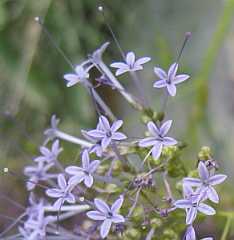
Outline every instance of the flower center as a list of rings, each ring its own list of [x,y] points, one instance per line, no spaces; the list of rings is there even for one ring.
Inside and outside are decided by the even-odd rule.
[[[112,136],[112,132],[110,131],[109,130],[106,134],[107,137],[111,137]]]
[[[112,212],[108,212],[107,217],[108,218],[112,218],[113,216]]]

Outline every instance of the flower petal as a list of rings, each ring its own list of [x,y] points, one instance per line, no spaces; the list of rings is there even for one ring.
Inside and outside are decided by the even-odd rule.
[[[109,207],[103,200],[95,198],[94,201],[96,208],[100,211],[105,214],[109,212],[110,212],[110,208]]]
[[[121,223],[125,222],[125,218],[121,215],[120,214],[116,214],[110,219],[115,223]]]
[[[198,170],[200,178],[204,181],[208,180],[209,176],[209,172],[205,164],[201,161],[200,161],[198,166]]]
[[[104,137],[102,140],[101,145],[103,149],[105,149],[110,145],[111,141],[111,137]]]
[[[111,212],[113,213],[117,213],[121,207],[123,203],[124,199],[122,196],[120,197],[115,201],[111,207]]]
[[[171,127],[173,121],[171,120],[167,120],[169,121],[164,122],[160,128],[159,130],[160,134],[160,135],[164,137],[169,131]]]
[[[157,142],[152,149],[152,154],[153,158],[157,160],[160,156],[162,151],[163,146],[162,142]]]
[[[53,207],[57,210],[59,210],[63,204],[64,202],[64,198],[60,198],[58,199],[54,202]]]
[[[210,185],[216,185],[221,183],[226,180],[227,176],[222,174],[216,174],[218,175],[211,176],[208,181]]]
[[[87,170],[89,167],[90,158],[89,160],[89,154],[87,150],[84,150],[82,154],[82,165],[83,169]]]
[[[166,79],[167,79],[167,73],[162,69],[158,67],[155,67],[154,70],[154,72],[161,80]]]
[[[173,81],[176,75],[178,68],[178,63],[173,63],[170,67],[168,71],[168,78],[172,80]]]
[[[191,208],[192,204],[190,200],[184,199],[180,199],[182,200],[178,200],[174,202],[174,204],[176,208],[180,208],[184,209]]]
[[[139,146],[142,147],[147,147],[157,144],[158,141],[154,138],[156,137],[150,137],[143,139],[139,141]]]
[[[63,193],[60,189],[54,188],[50,189],[48,189],[46,190],[46,194],[50,197],[55,198],[59,198],[64,195],[63,194]]]
[[[90,219],[97,220],[105,220],[106,218],[106,216],[102,213],[98,211],[89,211],[88,213],[87,211],[87,215]]]
[[[195,231],[192,225],[190,225],[187,229],[184,237],[183,240],[196,240],[196,236]]]
[[[177,140],[173,139],[175,138],[168,137],[164,137],[163,140],[163,145],[168,146],[172,146],[177,144]]]
[[[153,87],[158,88],[162,88],[167,86],[167,84],[165,80],[158,80],[160,81],[156,81],[153,85]]]
[[[160,131],[156,125],[156,124],[151,121],[149,123],[148,121],[147,127],[151,135],[154,136],[158,137],[158,136],[160,133]]]
[[[186,223],[187,225],[192,224],[192,223],[195,219],[197,215],[197,208],[195,207],[191,207],[193,208],[188,209],[186,216]]]
[[[110,219],[106,219],[102,224],[100,230],[100,234],[102,238],[106,238],[110,230],[112,222]]]
[[[112,139],[115,140],[123,140],[127,138],[128,137],[124,134],[119,132],[116,132],[112,134]]]
[[[178,84],[187,80],[190,76],[186,74],[182,74],[175,76],[175,78],[173,79],[173,83],[176,84]]]
[[[206,204],[202,203],[200,203],[198,207],[198,210],[206,215],[214,215],[216,213],[215,209],[214,209]]]
[[[77,174],[70,178],[68,182],[69,185],[73,185],[73,186],[78,184],[82,182],[83,181],[85,176],[84,172],[79,172],[79,174]]]
[[[96,139],[101,139],[105,136],[105,132],[104,132],[101,130],[91,130],[86,132],[87,135]]]
[[[74,166],[70,166],[66,168],[65,171],[67,173],[71,175],[76,175],[81,173],[85,170],[83,168]]]
[[[167,86],[168,93],[172,96],[174,97],[176,94],[176,86],[172,83],[170,84],[165,85]]]
[[[135,65],[141,65],[146,63],[150,61],[152,59],[149,57],[141,57],[143,58],[139,58],[137,61],[136,59]]]
[[[57,181],[58,179],[58,184],[61,189],[65,189],[67,186],[67,184],[65,178],[63,174],[59,174],[58,177]]]
[[[123,124],[123,121],[122,120],[118,120],[116,121],[112,124],[111,129],[112,132],[116,132]]]
[[[127,72],[130,71],[129,67],[127,68],[122,68],[117,70],[115,74],[117,76],[122,75],[122,74]]]
[[[110,66],[114,68],[124,69],[129,66],[125,63],[121,62],[115,62],[110,65]]]
[[[216,191],[213,187],[209,187],[207,190],[207,195],[210,200],[215,203],[218,203],[219,201],[219,197]]]
[[[201,186],[202,183],[200,179],[196,178],[193,178],[187,177],[183,179],[183,183],[190,186],[194,187],[198,187]]]
[[[91,162],[88,169],[88,172],[92,174],[93,173],[94,173],[100,164],[101,162],[99,160],[95,160]]]
[[[85,175],[84,179],[84,183],[86,186],[86,187],[90,188],[93,184],[93,177],[90,175]]]
[[[132,52],[128,52],[126,56],[126,62],[128,65],[133,67],[133,66],[135,62],[135,54]]]
[[[110,125],[108,119],[104,116],[100,116],[99,119],[99,124],[100,124],[102,129],[106,131],[110,131]]]

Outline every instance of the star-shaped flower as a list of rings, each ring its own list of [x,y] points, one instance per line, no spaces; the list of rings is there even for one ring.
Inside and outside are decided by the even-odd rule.
[[[170,67],[168,71],[168,73],[166,73],[163,69],[156,67],[154,69],[155,74],[160,78],[159,81],[156,81],[153,86],[156,88],[162,88],[166,87],[168,91],[168,92],[171,96],[175,96],[176,94],[176,84],[178,84],[187,80],[190,76],[186,74],[175,75],[177,74],[178,66],[178,64],[177,63],[173,63]]]
[[[151,137],[148,137],[144,139],[140,140],[139,145],[141,147],[146,147],[153,146],[152,150],[152,156],[156,159],[158,159],[160,157],[162,150],[164,146],[171,146],[177,144],[177,141],[174,139],[170,137],[166,137],[166,135],[169,131],[171,127],[172,123],[172,120],[169,120],[164,123],[163,123],[161,127],[157,127],[151,120],[147,125],[148,129],[150,133]]]
[[[212,201],[216,203],[220,202],[219,201],[219,197],[216,191],[213,187],[214,186],[223,182],[228,177],[225,175],[221,174],[211,175],[205,164],[201,161],[200,162],[198,166],[198,170],[200,178],[201,179],[195,178],[184,178],[183,181],[184,184],[194,187],[198,187],[198,191],[201,192],[205,192],[206,197],[210,199]]]
[[[192,197],[190,198],[188,198],[175,201],[174,204],[176,208],[181,208],[186,210],[186,224],[188,225],[192,224],[196,217],[198,211],[201,212],[206,215],[214,215],[216,212],[213,208],[206,204],[201,202],[202,201],[197,201],[198,198],[196,198],[196,200]],[[203,197],[200,198],[203,199]]]
[[[35,162],[41,162],[39,161],[50,163],[54,163],[57,159],[58,155],[61,153],[62,149],[63,148],[60,148],[59,144],[59,140],[56,140],[52,145],[51,149],[47,149],[49,148],[42,146],[41,148],[40,146],[40,151],[42,155],[34,159]]]
[[[24,168],[24,174],[29,177],[29,180],[28,180],[26,185],[28,190],[33,190],[39,181],[44,181],[48,180],[48,179],[53,177],[53,175],[47,173],[47,172],[53,165],[53,163],[45,164],[45,163],[41,161],[36,164],[38,165],[32,166],[28,166]]]
[[[96,170],[100,164],[100,162],[99,160],[95,160],[90,163],[90,160],[89,155],[87,150],[84,150],[83,154],[82,155],[82,167],[71,166],[67,167],[65,171],[69,174],[74,176],[69,179],[69,185],[71,185],[73,186],[84,181],[84,183],[89,189],[93,184],[93,175]]]
[[[53,205],[54,208],[59,210],[66,200],[69,203],[75,203],[75,196],[71,193],[72,189],[70,184],[67,184],[66,180],[63,174],[59,174],[58,177],[57,181],[58,185],[59,188],[54,188],[48,189],[46,190],[46,194],[50,197],[54,198],[58,198]]]
[[[89,74],[86,69],[82,66],[81,65],[77,65],[75,68],[75,73],[71,73],[67,74],[64,75],[64,79],[68,81],[67,83],[67,87],[69,87],[73,86],[78,83],[80,82],[84,82],[85,81],[89,78]]]
[[[135,54],[132,52],[128,52],[126,56],[125,62],[116,62],[111,64],[110,66],[114,68],[118,68],[118,69],[115,74],[117,76],[118,76],[126,72],[133,72],[144,69],[142,65],[150,61],[152,59],[148,57],[143,57],[136,60],[135,58]]]
[[[100,229],[100,234],[102,238],[108,237],[107,236],[110,230],[112,223],[121,223],[125,222],[125,218],[122,215],[118,214],[118,212],[122,205],[124,200],[122,196],[120,198],[115,201],[111,207],[110,207],[103,201],[99,199],[95,199],[94,202],[95,205],[97,209],[97,211],[89,211],[87,214],[88,217],[94,220],[100,221],[104,221],[103,222]]]
[[[125,134],[122,133],[117,131],[121,126],[122,126],[123,122],[122,120],[118,120],[113,123],[111,127],[110,124],[107,118],[103,116],[100,116],[99,118],[99,122],[97,128],[98,129],[88,131],[85,133],[89,136],[101,141],[101,145],[103,149],[105,149],[110,145],[112,141],[118,141],[123,140],[127,138]]]

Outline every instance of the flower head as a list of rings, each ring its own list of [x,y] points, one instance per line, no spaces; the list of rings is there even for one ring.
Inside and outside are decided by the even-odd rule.
[[[126,56],[125,62],[116,62],[111,64],[110,66],[114,68],[115,68],[119,69],[117,70],[115,75],[118,76],[126,72],[133,72],[144,69],[142,65],[150,61],[152,59],[148,57],[143,57],[136,60],[134,52],[128,52]]]
[[[183,179],[183,183],[190,186],[194,187],[198,187],[198,191],[201,192],[205,193],[205,197],[216,203],[220,202],[219,201],[219,197],[216,191],[213,186],[214,186],[223,182],[227,177],[226,175],[220,174],[212,175],[207,168],[205,164],[201,161],[200,160],[198,167],[198,171],[200,178],[201,179],[195,178],[189,178],[191,177],[185,178]]]
[[[176,208],[181,208],[186,210],[186,224],[188,225],[192,224],[196,217],[198,211],[206,215],[214,215],[216,212],[213,208],[199,200],[199,198],[190,197],[192,198],[188,198],[175,201],[174,204]],[[202,196],[200,199],[204,199]]]
[[[29,177],[29,180],[27,181],[27,185],[26,185],[28,190],[33,190],[39,181],[43,181],[47,180],[52,177],[51,175],[46,172],[53,166],[53,163],[45,164],[45,163],[41,161],[36,164],[38,165],[32,166],[28,166],[24,168],[24,174]]]
[[[88,217],[94,220],[101,221],[103,221],[100,230],[101,237],[103,238],[107,237],[108,234],[110,230],[112,223],[121,223],[125,222],[125,220],[123,216],[119,214],[118,213],[118,212],[122,205],[124,200],[122,196],[120,198],[115,201],[111,207],[110,207],[103,201],[99,199],[95,199],[94,202],[95,205],[97,209],[97,211],[89,211],[87,214]]]
[[[170,67],[168,71],[168,73],[166,73],[163,69],[156,67],[154,69],[155,74],[160,78],[159,80],[155,82],[153,86],[156,88],[161,88],[166,87],[168,91],[168,92],[171,96],[175,96],[176,94],[176,84],[183,82],[189,78],[189,75],[185,74],[176,75],[177,73],[178,67],[178,63],[173,63]]]
[[[89,136],[97,140],[97,141],[101,141],[101,145],[103,149],[105,149],[110,145],[112,141],[118,141],[123,140],[127,138],[125,134],[122,133],[117,131],[122,125],[124,121],[120,120],[115,121],[110,127],[110,124],[107,118],[103,116],[100,116],[99,118],[99,122],[97,126],[97,129],[88,131],[85,133]]]
[[[54,163],[57,159],[58,155],[61,153],[62,149],[63,148],[60,148],[59,144],[59,140],[56,140],[52,145],[51,149],[47,149],[49,148],[42,146],[41,148],[40,146],[40,151],[42,155],[34,159],[35,162],[41,162],[39,161],[50,163]]]
[[[84,183],[89,189],[93,184],[93,174],[96,170],[100,164],[100,162],[99,160],[95,160],[91,162],[90,161],[89,155],[87,150],[84,150],[83,154],[82,155],[82,167],[72,166],[67,167],[65,171],[69,174],[74,176],[69,179],[69,184],[72,185],[76,185],[81,182],[84,181]]]
[[[58,177],[57,181],[58,185],[58,188],[47,189],[46,192],[47,195],[53,198],[58,198],[53,205],[54,208],[59,210],[66,200],[68,203],[75,203],[75,196],[71,193],[72,189],[70,185],[68,184],[67,183],[65,178],[63,174],[59,174]]]
[[[67,87],[69,87],[73,86],[78,83],[80,82],[84,82],[85,81],[89,78],[89,74],[87,70],[81,65],[77,65],[75,68],[75,73],[71,73],[67,74],[64,75],[64,79],[67,81]]]
[[[166,137],[166,135],[169,131],[171,127],[172,123],[172,120],[169,120],[164,123],[163,123],[161,127],[157,127],[152,121],[147,124],[148,129],[151,135],[151,137],[148,137],[144,139],[140,140],[139,145],[141,147],[146,147],[153,146],[152,150],[152,154],[155,159],[158,159],[160,156],[164,145],[165,146],[171,146],[177,144],[177,141],[174,139],[170,137]]]

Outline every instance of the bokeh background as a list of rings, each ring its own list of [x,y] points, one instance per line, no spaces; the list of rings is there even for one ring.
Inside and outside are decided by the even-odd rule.
[[[169,101],[167,110],[168,118],[174,119],[174,128],[172,132],[179,139],[186,141],[188,145],[184,154],[184,160],[188,165],[195,166],[197,154],[201,146],[206,145],[211,147],[222,171],[229,175],[229,181],[220,188],[221,198],[220,210],[233,211],[234,194],[233,190],[234,170],[234,72],[234,0],[140,0],[104,0],[107,20],[113,28],[124,51],[133,50],[139,56],[151,56],[152,60],[141,73],[145,94],[155,110],[159,109],[162,97],[162,92],[152,88],[152,84],[155,79],[152,69],[156,64],[166,69],[175,60],[183,41],[185,32],[192,31],[192,37],[182,54],[180,71],[191,74],[191,80],[178,87],[178,95]],[[121,59],[120,54],[104,23],[101,14],[96,10],[101,1],[88,0],[0,0],[0,168],[8,167],[22,176],[22,167],[30,162],[38,153],[38,146],[43,142],[43,130],[48,126],[51,115],[55,113],[61,120],[61,128],[72,135],[80,135],[80,129],[94,126],[97,117],[91,101],[82,87],[66,88],[63,78],[63,74],[71,71],[64,60],[50,43],[34,19],[35,15],[43,17],[46,25],[60,46],[74,63],[79,63],[90,53],[106,41],[110,41],[111,45],[105,53],[104,58],[107,63]],[[140,127],[140,119],[138,114],[126,104],[119,94],[106,87],[97,89],[119,118],[125,119],[124,131],[135,138],[143,134],[143,126]],[[16,177],[1,174],[0,191],[25,205],[26,196],[23,182]],[[18,210],[2,197],[0,199],[0,214],[13,216],[17,216]],[[226,218],[221,216],[214,221],[209,222],[209,232],[215,232],[219,237],[224,227]],[[76,156],[78,150],[65,144],[66,150],[63,154],[68,161]],[[126,75],[120,78],[123,84],[132,92],[136,92],[135,88],[128,76]],[[0,229],[4,229],[10,222],[0,216]],[[228,239],[234,239],[234,230],[230,231]]]

